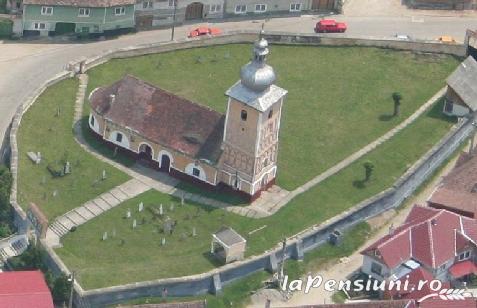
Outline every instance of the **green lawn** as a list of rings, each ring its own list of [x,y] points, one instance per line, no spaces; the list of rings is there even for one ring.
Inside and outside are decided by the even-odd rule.
[[[287,189],[292,189],[304,183],[394,127],[435,94],[444,84],[446,78],[458,64],[458,60],[450,56],[418,55],[412,53],[365,47],[313,47],[276,45],[271,47],[270,63],[277,71],[279,85],[290,91],[284,109],[280,140],[278,184]],[[89,71],[90,79],[89,90],[115,82],[125,74],[132,74],[184,97],[209,106],[224,113],[227,101],[224,92],[238,80],[240,67],[251,58],[251,44],[231,45],[192,49],[133,58],[114,60]],[[395,90],[403,94],[402,113],[398,119],[390,117],[393,107],[391,95]]]
[[[208,258],[210,234],[224,224],[231,226],[247,238],[247,256],[258,254],[276,245],[283,237],[292,235],[311,225],[320,223],[338,214],[365,199],[387,188],[444,135],[453,123],[441,117],[442,101],[418,119],[418,120],[391,139],[363,158],[304,194],[298,196],[276,214],[265,219],[250,219],[226,212],[197,205],[188,205],[183,208],[176,207],[174,212],[165,214],[178,221],[178,230],[171,236],[167,236],[166,247],[159,246],[163,235],[158,233],[157,229],[159,222],[151,220],[149,211],[136,215],[139,223],[145,215],[147,223],[132,231],[132,221],[122,219],[128,208],[135,209],[140,201],[148,206],[176,202],[171,197],[155,192],[148,192],[118,207],[80,227],[77,231],[66,236],[63,241],[64,247],[57,251],[68,266],[79,273],[79,280],[86,289],[101,287],[142,280],[177,276],[203,272],[217,265]],[[376,167],[372,179],[365,186],[355,185],[364,178],[363,161],[372,160]],[[116,227],[116,238],[104,242],[100,240],[104,231],[111,231]],[[187,235],[195,225],[198,235],[195,239]],[[267,227],[249,236],[250,232],[263,226]],[[124,246],[120,246],[121,237],[125,240]],[[182,233],[186,234],[185,239],[181,240]],[[193,216],[200,209],[198,217]]]
[[[25,210],[31,202],[36,203],[40,207],[50,220],[118,185],[128,180],[128,176],[110,165],[99,161],[80,147],[73,138],[72,128],[74,103],[78,85],[78,81],[74,79],[69,79],[49,88],[28,111],[23,117],[18,135],[19,153],[18,188],[18,197],[19,203]],[[54,178],[47,169],[48,164],[63,163],[69,160],[73,173],[64,177]],[[41,152],[42,162],[37,166],[28,158],[26,152]],[[106,170],[107,179],[101,182],[102,170]],[[55,190],[57,191],[56,197],[52,196]],[[57,116],[58,107],[61,115]]]

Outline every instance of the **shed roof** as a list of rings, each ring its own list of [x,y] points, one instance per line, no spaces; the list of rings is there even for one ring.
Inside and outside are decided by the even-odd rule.
[[[14,272],[6,272],[0,273],[0,308],[25,307],[48,308],[53,308],[54,306],[51,294],[45,281],[43,275],[40,271],[18,271]]]
[[[220,230],[215,233],[214,234],[215,239],[216,238],[229,247],[240,243],[245,243],[246,241],[241,235],[231,228],[229,227],[222,227]]]
[[[473,57],[469,56],[466,60],[463,61],[447,80],[447,84],[451,87],[469,108],[473,111],[477,111],[477,61]]]

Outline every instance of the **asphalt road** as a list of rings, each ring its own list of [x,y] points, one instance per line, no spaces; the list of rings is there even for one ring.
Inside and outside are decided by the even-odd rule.
[[[48,44],[25,42],[0,44],[0,140],[2,140],[6,130],[17,107],[42,83],[61,71],[68,62],[84,57],[90,57],[98,54],[106,50],[147,43],[166,41],[170,40],[170,29],[142,32],[131,35],[126,35],[114,40],[80,44]],[[397,17],[381,16],[336,16],[337,20],[347,21],[349,29],[343,36],[360,37],[391,38],[396,34],[406,34],[416,39],[434,39],[441,35],[451,35],[462,42],[467,28],[477,29],[477,18],[456,16],[454,17],[420,16],[401,16]],[[266,30],[308,33],[312,33],[319,16],[306,15],[301,17],[285,18],[276,18],[266,21]],[[263,19],[253,21],[244,21],[222,22],[215,24],[225,30],[259,30]],[[186,33],[195,25],[185,25],[176,30],[177,37],[185,37]],[[237,79],[239,74],[239,68],[237,68]]]

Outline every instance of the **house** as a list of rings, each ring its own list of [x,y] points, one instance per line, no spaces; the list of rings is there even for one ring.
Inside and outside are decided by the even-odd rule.
[[[54,308],[53,300],[49,289],[45,281],[43,274],[39,271],[18,271],[14,272],[0,272],[0,308],[24,307],[47,308]]]
[[[477,81],[477,62],[473,57],[469,56],[466,60],[462,62],[459,66],[451,75],[447,80],[447,91],[445,99],[444,114],[452,116],[465,116],[476,111],[477,109]]]
[[[409,283],[417,285],[419,280],[437,279],[444,283],[444,287],[449,284],[459,285],[467,279],[469,275],[477,273],[476,261],[477,245],[477,221],[446,210],[439,210],[428,207],[414,206],[403,224],[362,251],[363,259],[362,272],[379,281],[396,281],[409,277]],[[404,294],[390,294],[401,298],[410,299],[417,299],[425,295],[425,290],[417,290]]]
[[[131,28],[135,28],[134,9],[135,0],[64,0],[60,1],[52,0],[23,0],[23,35],[40,35],[45,36],[55,34],[65,34],[70,33],[97,34]]]
[[[416,9],[434,9],[455,10],[468,10],[477,9],[477,0],[409,0],[407,4],[410,7]]]
[[[455,212],[455,213],[476,219],[477,217],[477,157],[469,154],[463,153],[459,158],[457,163],[453,170],[446,176],[442,180],[433,192],[427,201],[429,206],[438,209],[444,209]]]
[[[245,196],[250,200],[257,198],[261,192],[274,184],[277,171],[278,141],[282,107],[287,91],[273,84],[276,78],[273,68],[266,64],[266,58],[269,52],[267,41],[262,37],[253,46],[253,60],[241,69],[240,80],[225,93],[228,97],[227,111],[224,115],[166,91],[130,75],[110,86],[95,89],[89,96],[92,111],[89,117],[89,127],[100,140],[156,168],[209,189],[225,188]]]
[[[6,0],[6,2],[5,4],[7,12],[13,14],[18,14],[22,12],[23,10],[23,1],[21,0]]]
[[[224,0],[203,0],[200,2],[193,0],[182,0],[176,2],[177,6],[178,7],[174,8],[175,3],[174,0],[157,1],[153,0],[141,0],[137,2],[135,9],[136,11],[136,24],[139,29],[148,29],[146,28],[168,25],[172,25],[174,18],[174,9],[175,11],[175,21],[180,24],[186,21],[193,20],[211,20],[221,18],[223,17],[224,7]]]
[[[343,0],[234,0],[181,0],[177,2],[175,21],[180,24],[186,21],[193,20],[212,20],[227,17],[260,17],[261,15],[292,14],[299,14],[303,11],[341,11]],[[139,29],[172,24],[174,19],[174,0],[154,1],[156,0],[139,0],[136,5],[136,22]]]

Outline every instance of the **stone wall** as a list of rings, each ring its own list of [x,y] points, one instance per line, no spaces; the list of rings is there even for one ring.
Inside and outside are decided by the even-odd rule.
[[[330,233],[336,229],[343,230],[367,219],[399,205],[414,192],[416,188],[426,180],[430,174],[461,145],[473,130],[472,120],[464,120],[457,125],[390,188],[319,225],[311,227],[288,239],[288,245],[285,253],[287,258],[301,259],[307,251],[314,249],[325,243]],[[202,294],[208,292],[219,293],[223,285],[263,269],[274,271],[277,267],[277,260],[281,259],[281,247],[278,243],[276,247],[260,255],[227,265],[203,274],[184,277],[141,282],[119,286],[85,291],[79,284],[75,284],[75,302],[78,307],[95,307],[147,296],[161,296],[162,288],[168,288],[168,296],[181,296]],[[113,58],[123,58],[189,48],[232,43],[250,43],[257,39],[257,34],[252,32],[236,32],[217,37],[206,39],[181,40],[176,42],[150,44],[108,51],[94,58],[78,60],[69,64],[68,69],[43,84],[18,110],[13,120],[10,136],[11,148],[11,165],[14,182],[12,189],[11,203],[17,213],[16,224],[26,231],[28,224],[25,213],[18,205],[16,200],[18,157],[16,135],[22,116],[41,93],[49,86],[69,77],[80,71],[86,71]],[[267,33],[266,37],[272,43],[326,46],[368,46],[420,52],[442,53],[460,56],[465,56],[465,47],[461,45],[450,45],[433,42],[412,42],[387,40],[357,39],[338,37],[326,37],[310,34]],[[42,242],[48,253],[48,263],[54,272],[63,272],[69,275],[69,271],[54,251]]]

